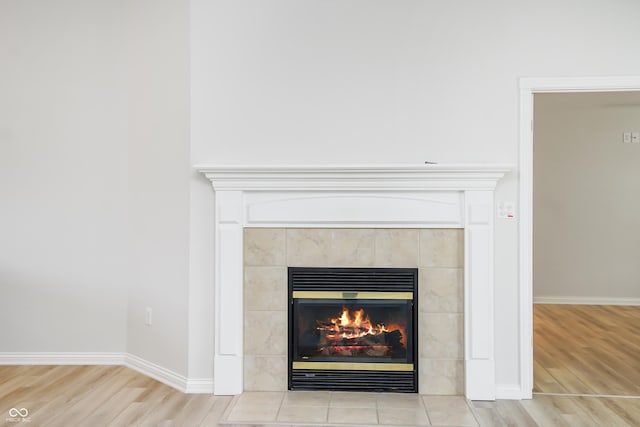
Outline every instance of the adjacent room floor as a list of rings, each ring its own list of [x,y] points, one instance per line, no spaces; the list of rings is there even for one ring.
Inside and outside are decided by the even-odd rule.
[[[535,304],[534,310],[534,392],[586,395],[627,396],[640,396],[640,306],[568,305],[557,305]]]

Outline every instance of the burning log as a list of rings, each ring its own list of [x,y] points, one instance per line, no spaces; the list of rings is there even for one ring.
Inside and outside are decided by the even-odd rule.
[[[390,355],[395,352],[403,350],[401,331],[395,330],[390,332],[386,332],[376,335],[367,335],[355,338],[330,338],[325,335],[320,348],[320,354],[327,356],[357,356],[380,357]]]
[[[318,355],[348,357],[354,356],[365,357],[387,357],[396,354],[401,354],[406,350],[404,346],[405,339],[403,335],[404,329],[391,327],[387,328],[384,324],[373,324],[362,308],[351,313],[344,307],[341,316],[327,320],[316,320],[315,332],[318,339]]]
[[[367,327],[353,325],[341,326],[335,324],[335,323],[320,321],[316,321],[317,325],[316,329],[323,331],[329,331],[338,334],[346,334],[350,335],[361,334],[365,334],[369,332],[369,328]]]

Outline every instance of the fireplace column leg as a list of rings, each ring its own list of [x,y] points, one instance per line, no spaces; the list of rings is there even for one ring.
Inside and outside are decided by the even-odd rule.
[[[215,260],[215,345],[214,368],[214,395],[233,395],[242,393],[243,389],[243,228],[242,191],[216,191],[215,200],[215,231],[216,235]]]
[[[493,295],[494,290],[493,265],[493,191],[465,191],[465,266],[470,268],[465,270],[465,328],[465,395],[469,400],[495,400],[494,318]]]

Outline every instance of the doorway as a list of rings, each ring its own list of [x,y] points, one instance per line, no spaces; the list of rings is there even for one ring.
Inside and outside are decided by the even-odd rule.
[[[634,337],[640,333],[640,307],[633,307],[640,299],[637,286],[640,276],[637,264],[640,206],[634,195],[640,193],[640,141],[636,144],[623,135],[640,132],[640,92],[572,92],[534,94],[533,200],[534,392],[542,393],[640,396],[640,361]]]
[[[520,83],[520,151],[519,165],[520,225],[519,235],[520,277],[520,327],[521,397],[527,399],[532,398],[533,382],[533,224],[533,104],[534,94],[541,93],[607,92],[626,91],[640,91],[640,76],[629,77],[569,78],[521,78]]]

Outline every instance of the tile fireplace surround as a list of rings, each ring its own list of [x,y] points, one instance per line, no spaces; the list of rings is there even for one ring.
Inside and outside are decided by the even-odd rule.
[[[245,341],[244,337],[245,319],[244,282],[245,228],[284,229],[363,229],[420,229],[425,233],[425,229],[463,229],[464,263],[464,395],[471,400],[495,400],[495,380],[493,306],[493,242],[494,190],[498,181],[510,170],[509,166],[488,164],[452,165],[269,166],[196,166],[212,183],[215,193],[215,327],[214,394],[241,394],[244,390]]]
[[[418,376],[420,393],[435,395],[459,395],[464,393],[463,340],[463,229],[419,229],[357,228],[245,228],[244,249],[245,306],[244,351],[244,391],[287,391],[287,329],[288,325],[287,284],[287,267],[372,267],[419,268],[418,301]]]

